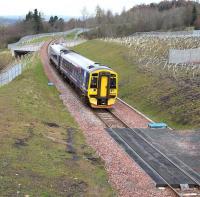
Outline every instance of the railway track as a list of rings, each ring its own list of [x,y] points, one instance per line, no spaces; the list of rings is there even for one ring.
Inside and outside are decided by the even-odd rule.
[[[142,136],[138,134],[135,130],[130,128],[126,122],[122,120],[112,109],[107,110],[107,109],[98,109],[94,110],[94,112],[97,116],[110,130],[110,134],[118,138],[118,142],[119,142],[124,145],[129,152],[130,153],[136,157],[138,161],[140,161],[144,165],[150,170],[153,172],[157,179],[161,180],[166,185],[178,196],[182,197],[187,196],[200,196],[199,187],[199,183],[191,177],[187,173],[180,169],[171,161],[164,155],[160,152]],[[157,171],[155,167],[153,167],[140,156],[140,150],[135,151],[133,147],[133,143],[127,140],[126,137],[129,138],[133,139],[137,139],[137,143],[141,143],[143,147],[142,148],[146,147],[145,151],[146,150],[151,150],[150,152],[146,152],[147,156],[155,155],[155,159],[159,157],[163,159],[163,163],[167,163],[170,164],[171,168],[173,168],[173,170],[177,169],[177,172],[173,171],[171,175],[180,174],[184,175],[185,179],[188,179],[193,184],[198,186],[195,188],[190,188],[189,189],[188,184],[181,184],[181,189],[179,188],[175,188],[158,172]],[[129,135],[125,136],[126,135],[121,135],[114,130],[114,128],[126,128],[130,130]],[[137,111],[127,104],[120,99],[117,99],[132,110],[136,111],[136,113],[138,113],[144,117],[151,122],[153,121],[149,119],[139,112]],[[80,99],[78,96],[76,97]]]
[[[101,109],[99,110],[95,110],[95,113],[102,122],[108,127],[108,131],[111,136],[121,145],[122,145],[131,157],[137,160],[141,165],[144,168],[154,177],[154,180],[157,180],[162,183],[173,191],[177,196],[182,197],[188,196],[191,197],[196,196],[200,196],[200,183],[191,176],[185,171],[178,166],[165,155],[161,152],[142,135],[140,134],[141,130],[139,131],[135,129],[130,128],[128,124],[120,118],[118,114],[114,110],[110,109]],[[116,132],[117,128],[126,128],[127,132]],[[173,180],[176,182],[180,181],[180,184],[172,185],[169,180]],[[166,176],[163,176],[163,172],[165,172]],[[149,162],[147,159],[144,158],[149,158]]]
[[[120,120],[117,116],[114,115],[114,113],[112,113],[112,109],[95,109],[94,111],[95,113],[102,122],[109,128],[122,128],[127,127],[124,123],[124,122]]]

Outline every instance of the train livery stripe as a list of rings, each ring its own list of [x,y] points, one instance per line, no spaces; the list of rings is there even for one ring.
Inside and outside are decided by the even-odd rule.
[[[107,95],[108,81],[108,77],[106,76],[102,76],[101,79],[100,95],[102,97],[106,97]]]

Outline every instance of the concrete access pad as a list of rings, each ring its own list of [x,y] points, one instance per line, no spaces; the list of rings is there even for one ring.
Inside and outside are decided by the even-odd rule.
[[[165,181],[174,187],[180,187],[180,185],[187,184],[190,186],[194,186],[200,182],[200,131],[174,131],[167,129],[152,129],[148,128],[146,129],[114,128],[110,128],[106,130],[125,150],[152,178],[155,182],[157,186],[167,186]],[[164,181],[162,177],[164,177]]]
[[[152,142],[152,143],[169,157],[175,160],[180,162],[182,161],[185,164],[198,174],[198,177],[196,177],[199,181],[200,183],[200,130],[180,131],[172,131],[168,129],[140,129],[142,130],[145,137]]]

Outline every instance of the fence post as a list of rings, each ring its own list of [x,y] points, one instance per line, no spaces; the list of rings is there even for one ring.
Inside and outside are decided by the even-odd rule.
[[[0,87],[2,85],[1,78],[1,74],[0,77]]]

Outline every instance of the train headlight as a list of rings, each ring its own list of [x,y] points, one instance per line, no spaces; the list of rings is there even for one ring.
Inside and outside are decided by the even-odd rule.
[[[116,94],[116,90],[114,89],[110,89],[110,94]]]

